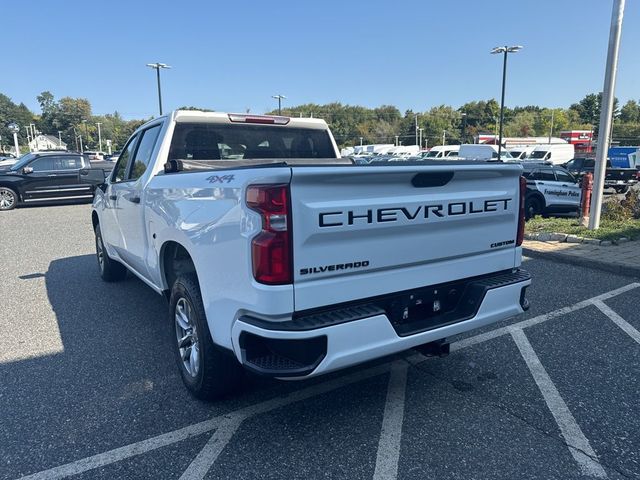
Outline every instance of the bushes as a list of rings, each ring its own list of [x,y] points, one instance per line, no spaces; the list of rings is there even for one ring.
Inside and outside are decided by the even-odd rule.
[[[624,200],[618,201],[617,199],[613,199],[603,204],[602,211],[602,219],[617,222],[621,222],[633,219],[640,219],[640,195],[638,190],[630,190],[625,196]]]

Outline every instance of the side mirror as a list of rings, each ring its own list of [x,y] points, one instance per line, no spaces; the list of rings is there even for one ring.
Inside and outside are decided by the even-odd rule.
[[[25,174],[29,174],[33,173],[33,168],[28,166],[24,167],[23,166],[22,173]]]
[[[87,168],[79,170],[79,183],[88,183],[96,185],[101,185],[105,183],[105,178],[106,178],[104,170],[101,168]]]

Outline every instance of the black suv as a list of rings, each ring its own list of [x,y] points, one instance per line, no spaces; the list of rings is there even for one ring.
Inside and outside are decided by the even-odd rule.
[[[90,162],[79,153],[59,152],[37,152],[26,154],[7,169],[0,171],[0,210],[11,210],[21,203],[25,204],[64,201],[92,201],[96,185],[100,182],[88,182],[80,176],[80,171],[91,167]]]

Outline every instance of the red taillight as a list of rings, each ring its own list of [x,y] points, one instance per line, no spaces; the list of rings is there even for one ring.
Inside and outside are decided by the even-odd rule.
[[[246,202],[249,208],[260,213],[262,220],[262,230],[252,241],[252,261],[254,278],[260,283],[272,285],[288,284],[292,282],[292,248],[289,224],[290,216],[289,185],[252,185],[247,188],[246,195]]]
[[[525,176],[520,176],[519,191],[519,207],[518,228],[517,233],[516,246],[521,246],[523,242],[524,238],[525,226],[525,199],[527,184]]]

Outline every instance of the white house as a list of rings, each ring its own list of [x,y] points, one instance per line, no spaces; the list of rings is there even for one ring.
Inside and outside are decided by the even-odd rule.
[[[47,135],[39,134],[34,139],[29,142],[29,147],[30,151],[51,150],[67,150],[67,144],[61,141],[56,137],[51,135]]]

